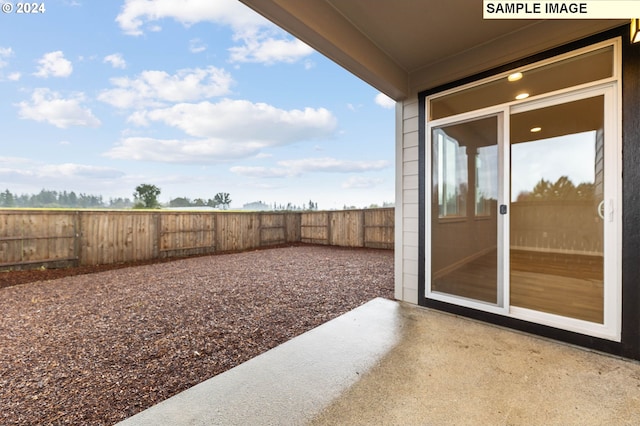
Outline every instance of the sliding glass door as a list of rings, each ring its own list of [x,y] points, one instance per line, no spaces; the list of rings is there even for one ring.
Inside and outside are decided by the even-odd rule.
[[[498,240],[499,236],[498,205],[500,186],[499,170],[500,164],[499,145],[502,139],[502,113],[434,127],[431,131],[431,162],[432,178],[430,222],[431,234],[431,293],[454,297],[473,305],[477,303],[499,308],[504,305],[503,279],[499,279],[499,267],[502,263]]]
[[[620,305],[619,301],[617,199],[620,182],[618,168],[613,85],[573,92],[530,102],[513,103],[475,117],[471,112],[438,121],[429,128],[430,208],[427,212],[429,231],[427,297],[448,302],[615,340],[619,334]]]
[[[605,183],[606,169],[604,151],[604,95],[592,97],[511,114],[510,139],[511,158],[510,225],[510,299],[513,306],[601,324],[604,320],[604,252]]]

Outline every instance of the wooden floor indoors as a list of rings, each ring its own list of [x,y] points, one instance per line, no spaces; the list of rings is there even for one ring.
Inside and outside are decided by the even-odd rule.
[[[598,323],[603,323],[603,256],[592,256],[536,252],[532,251],[512,250],[510,254],[511,269],[510,280],[511,291],[510,296],[511,305]],[[462,266],[454,271],[434,280],[431,290],[492,303],[497,303],[497,253],[494,251]]]

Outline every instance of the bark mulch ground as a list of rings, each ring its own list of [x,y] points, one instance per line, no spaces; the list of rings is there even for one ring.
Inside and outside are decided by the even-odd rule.
[[[232,254],[198,257],[167,262],[110,269],[106,267],[63,270],[0,272],[0,425],[72,424],[111,425],[255,356],[350,310],[375,297],[393,298],[393,251],[358,249],[354,250],[313,246],[299,246]]]

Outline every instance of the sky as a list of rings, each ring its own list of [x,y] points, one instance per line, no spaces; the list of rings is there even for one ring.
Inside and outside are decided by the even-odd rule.
[[[395,102],[236,0],[122,0],[118,1],[46,0],[40,13],[18,14],[16,8],[0,15],[0,191],[7,189],[15,194],[34,194],[43,189],[100,195],[105,198],[132,198],[136,185],[153,184],[160,188],[160,203],[179,197],[210,199],[218,192],[230,193],[232,209],[253,202],[302,205],[312,201],[321,209],[340,209],[346,206],[362,207],[394,201]]]

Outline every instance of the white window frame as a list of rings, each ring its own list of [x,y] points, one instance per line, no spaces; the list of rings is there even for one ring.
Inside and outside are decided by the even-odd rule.
[[[425,98],[426,141],[425,178],[425,298],[453,304],[614,341],[621,341],[622,293],[621,277],[622,257],[622,152],[621,129],[622,114],[621,73],[621,39],[617,38],[599,43],[523,67],[429,96]],[[605,252],[604,277],[605,281],[604,302],[604,322],[600,324],[527,309],[509,306],[509,269],[508,254],[510,242],[509,235],[508,216],[498,215],[498,305],[431,291],[431,223],[432,218],[431,177],[432,166],[431,143],[431,134],[434,127],[474,120],[490,116],[498,116],[499,125],[502,129],[503,140],[499,141],[500,181],[498,204],[509,204],[510,197],[508,184],[509,180],[509,120],[510,114],[578,100],[604,94],[605,110],[605,186]],[[429,121],[429,106],[432,99],[499,79],[515,72],[522,72],[601,48],[613,45],[613,72],[612,77],[543,94],[523,100],[510,102],[477,110]]]

